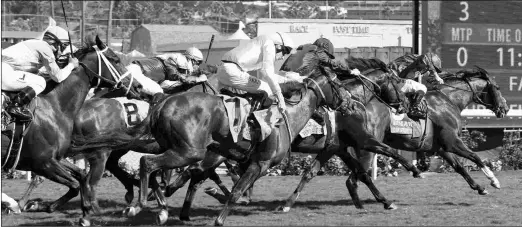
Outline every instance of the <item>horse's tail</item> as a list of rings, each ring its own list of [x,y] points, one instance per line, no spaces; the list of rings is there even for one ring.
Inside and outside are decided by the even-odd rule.
[[[159,114],[159,109],[163,106],[164,102],[162,102],[152,108],[146,118],[141,123],[134,127],[116,130],[101,131],[94,134],[86,136],[80,135],[73,135],[71,145],[71,149],[74,151],[78,151],[96,148],[115,148],[120,149],[129,148],[136,145],[144,140],[148,141],[153,139],[151,136],[151,130],[154,126],[156,122],[153,118],[157,118]]]

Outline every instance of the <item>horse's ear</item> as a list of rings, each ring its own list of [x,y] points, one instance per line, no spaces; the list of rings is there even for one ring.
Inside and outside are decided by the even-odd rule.
[[[97,34],[95,40],[97,47],[101,50],[102,50],[106,48],[106,46],[101,40]]]

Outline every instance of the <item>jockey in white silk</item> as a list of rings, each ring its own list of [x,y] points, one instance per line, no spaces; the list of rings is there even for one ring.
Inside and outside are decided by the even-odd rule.
[[[222,58],[223,65],[219,67],[217,76],[221,87],[226,86],[252,93],[266,92],[269,96],[276,95],[280,111],[286,111],[286,107],[279,83],[283,83],[289,80],[303,81],[293,73],[287,73],[284,75],[279,75],[275,73],[274,66],[276,59],[283,59],[284,55],[289,54],[294,46],[293,42],[287,34],[283,33],[274,33],[267,35],[262,35],[241,44],[237,47],[224,54]],[[257,77],[252,76],[246,72],[258,70]]]
[[[78,67],[79,63],[76,58],[69,58],[69,64],[61,70],[56,63],[56,57],[61,55],[62,53],[69,44],[69,36],[66,30],[57,26],[52,26],[47,29],[42,40],[35,39],[23,41],[7,48],[2,51],[2,90],[11,91],[20,91],[13,101],[11,106],[8,108],[8,112],[22,120],[28,120],[32,117],[30,112],[25,107],[31,100],[45,89],[46,85],[45,79],[37,74],[40,68],[44,67],[54,81],[60,83],[68,77],[74,68]]]

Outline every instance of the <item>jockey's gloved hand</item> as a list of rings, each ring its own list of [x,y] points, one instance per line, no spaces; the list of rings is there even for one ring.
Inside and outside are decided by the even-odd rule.
[[[79,66],[79,60],[76,58],[72,56],[69,58],[69,64],[71,64],[75,68]]]
[[[361,72],[356,68],[355,68],[351,70],[351,74],[354,75],[361,75]]]

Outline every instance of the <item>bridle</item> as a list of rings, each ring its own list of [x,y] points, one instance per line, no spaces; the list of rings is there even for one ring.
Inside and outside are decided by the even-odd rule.
[[[131,75],[131,79],[129,81],[125,95],[128,94],[132,85],[134,78],[130,71],[126,71],[122,76],[118,71],[106,57],[103,53],[109,49],[106,46],[102,51],[96,46],[94,46],[97,55],[98,61],[98,73],[94,72],[83,63],[82,62],[78,63],[92,75],[98,79],[95,87],[98,88],[102,81],[103,81],[111,85],[113,85],[113,89],[120,88],[122,84],[121,81],[124,78]],[[101,72],[102,61],[106,65],[114,80],[110,80],[105,78],[101,76],[102,70]]]
[[[470,89],[470,90],[460,88],[446,84],[441,84],[437,86],[444,86],[454,88],[454,89],[463,91],[467,92],[471,92],[473,96],[472,97],[473,102],[484,106],[489,109],[496,109],[500,108],[496,100],[494,100],[494,104],[490,104],[483,101],[479,96],[483,94],[487,94],[489,92],[479,91],[475,91],[475,90],[472,85],[471,86],[470,80],[467,76],[466,78],[458,78],[460,79],[466,82],[466,83]],[[489,78],[485,79],[487,83],[487,86],[495,86],[498,90],[498,86],[494,85],[493,84]]]

